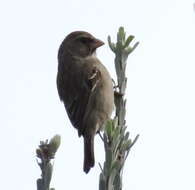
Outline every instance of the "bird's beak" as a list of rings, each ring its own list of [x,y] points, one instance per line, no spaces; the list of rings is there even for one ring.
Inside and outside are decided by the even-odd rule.
[[[94,39],[93,44],[93,49],[95,49],[105,44],[104,43],[104,42],[98,39]]]

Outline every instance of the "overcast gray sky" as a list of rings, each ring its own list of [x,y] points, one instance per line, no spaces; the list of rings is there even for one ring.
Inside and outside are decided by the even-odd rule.
[[[195,186],[194,180],[195,172],[195,153],[194,149],[195,141],[195,86],[195,14],[193,10],[193,1],[177,0],[166,0],[162,1],[148,0],[133,0],[107,1],[101,0],[71,1],[21,0],[15,1],[8,0],[0,2],[0,53],[0,80],[1,92],[0,97],[1,131],[0,135],[1,153],[1,162],[0,183],[1,189],[12,189],[31,190],[36,189],[36,179],[41,175],[35,157],[35,150],[40,140],[51,137],[56,134],[60,134],[62,138],[62,143],[56,157],[52,184],[57,190],[64,189],[98,189],[98,179],[100,171],[98,162],[103,163],[104,157],[103,144],[97,135],[95,144],[96,164],[87,176],[82,172],[83,156],[83,141],[77,137],[77,132],[71,126],[64,109],[59,100],[56,88],[57,56],[58,47],[66,35],[75,30],[85,30],[106,42],[108,34],[115,40],[117,31],[120,26],[124,26],[127,34],[135,35],[135,40],[141,43],[129,57],[127,69],[128,84],[127,89],[127,123],[132,139],[138,132],[140,136],[127,161],[124,172],[124,189],[141,190],[146,189],[155,190],[174,189],[181,190],[185,189],[194,190]],[[113,77],[115,77],[113,61],[114,57],[107,44],[98,50],[97,55],[108,69]]]

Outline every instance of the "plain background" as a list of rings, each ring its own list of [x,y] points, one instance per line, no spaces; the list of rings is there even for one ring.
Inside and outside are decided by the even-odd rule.
[[[152,0],[122,0],[118,1],[88,0],[84,1],[74,0],[70,1],[22,0],[14,1],[0,1],[0,87],[0,124],[1,128],[0,137],[1,156],[0,189],[12,189],[31,190],[36,189],[36,180],[40,175],[40,170],[36,163],[35,150],[41,140],[51,137],[56,134],[60,134],[62,138],[62,143],[55,160],[52,184],[57,190],[64,189],[98,189],[98,179],[100,171],[98,162],[103,163],[104,157],[103,144],[97,135],[95,144],[96,160],[95,168],[87,175],[82,172],[83,156],[83,141],[77,137],[77,132],[71,126],[62,104],[59,100],[56,87],[57,57],[58,47],[66,35],[75,30],[86,30],[107,43],[107,36],[111,35],[113,41],[116,41],[116,34],[120,26],[124,26],[126,33],[135,35],[134,43],[139,40],[140,44],[128,59],[127,74],[128,79],[127,94],[127,125],[133,139],[139,132],[140,138],[131,151],[124,170],[123,189],[141,190],[146,189],[155,190],[174,189],[181,190],[185,189],[194,190],[195,186],[194,180],[195,172],[195,153],[194,149],[195,141],[194,135],[195,119],[195,51],[195,13],[193,9],[193,1],[171,0],[158,1]],[[97,55],[115,79],[113,59],[114,55],[109,49],[107,44],[98,50]]]

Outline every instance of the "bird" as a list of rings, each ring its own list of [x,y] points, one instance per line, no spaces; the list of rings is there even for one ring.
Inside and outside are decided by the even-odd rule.
[[[96,38],[90,33],[83,31],[74,31],[67,35],[60,45],[58,52],[58,60],[57,83],[57,88],[60,100],[63,102],[65,109],[73,127],[78,130],[78,137],[83,136],[84,142],[84,158],[83,169],[86,175],[95,164],[94,147],[94,136],[101,131],[107,120],[111,119],[111,115],[114,108],[114,95],[112,79],[107,69],[96,56],[96,49],[104,45],[104,42]]]

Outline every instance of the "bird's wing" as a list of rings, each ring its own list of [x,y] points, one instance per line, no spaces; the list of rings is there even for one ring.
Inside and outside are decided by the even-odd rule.
[[[85,126],[83,126],[83,120],[90,97],[96,90],[96,88],[101,78],[101,74],[99,69],[91,64],[90,66],[84,68],[81,73],[77,75],[77,79],[75,80],[74,78],[72,85],[74,85],[70,93],[70,94],[74,95],[72,97],[70,96],[68,101],[65,105],[68,115],[73,126],[78,129],[79,137],[82,133],[82,131]]]

